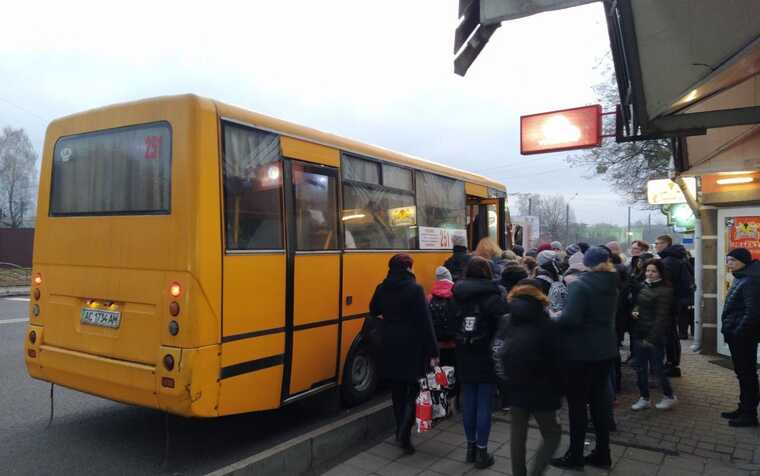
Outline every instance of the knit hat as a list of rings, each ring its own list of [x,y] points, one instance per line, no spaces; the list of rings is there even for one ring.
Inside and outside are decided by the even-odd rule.
[[[584,255],[583,264],[588,268],[593,268],[597,266],[610,260],[610,253],[603,247],[599,246],[595,246],[588,249]]]
[[[540,252],[537,256],[537,261],[539,266],[544,266],[544,265],[553,261],[557,259],[557,255],[556,252],[549,250],[545,250]]]
[[[567,247],[565,251],[568,256],[571,256],[581,251],[580,247],[576,244],[572,244]]]
[[[585,254],[586,252],[590,247],[591,246],[587,243],[583,242],[580,242],[576,244],[580,247],[581,252]]]
[[[519,245],[515,245],[512,247],[512,251],[518,256],[521,257],[524,255],[525,251],[523,246]]]
[[[413,265],[413,260],[411,256],[407,254],[395,254],[389,261],[389,269],[392,270],[411,269]]]
[[[584,254],[579,251],[572,254],[568,260],[569,270],[587,271],[587,267],[583,264],[584,258]]]
[[[552,248],[551,244],[547,243],[543,243],[541,244],[540,244],[537,250],[539,253],[543,251],[549,250],[550,252],[552,249]]]
[[[752,257],[751,252],[744,248],[735,248],[728,253],[727,256],[731,257],[741,262],[746,265],[751,264],[753,260]]]
[[[460,235],[453,235],[452,238],[452,242],[453,246],[467,246],[466,239],[466,238]]]
[[[435,279],[439,281],[441,280],[445,280],[452,281],[452,276],[450,272],[447,268],[443,266],[440,266],[436,268],[435,277]]]
[[[562,243],[558,241],[552,241],[550,245],[552,250],[561,250],[562,248]]]

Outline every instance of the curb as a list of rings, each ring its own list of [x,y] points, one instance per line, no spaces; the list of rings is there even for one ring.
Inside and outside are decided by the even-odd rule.
[[[394,420],[391,401],[387,401],[357,413],[280,444],[274,447],[210,473],[205,476],[300,475],[324,466],[345,451],[362,443],[380,436],[393,428]]]
[[[0,297],[26,296],[28,296],[30,292],[30,287],[0,287]]]

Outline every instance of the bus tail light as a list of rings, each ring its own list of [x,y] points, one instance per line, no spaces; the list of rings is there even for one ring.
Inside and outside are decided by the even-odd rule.
[[[42,277],[40,273],[35,273],[32,280],[34,285],[36,286],[40,286],[41,285],[43,281]]]
[[[162,377],[161,381],[161,385],[166,388],[172,388],[172,390],[175,386],[175,382],[173,378],[167,377]]]
[[[170,315],[176,317],[180,312],[180,305],[176,301],[172,301],[169,306]]]
[[[175,282],[170,285],[170,295],[176,298],[180,296],[182,291],[182,289],[179,283]]]
[[[33,292],[33,296],[35,300],[39,300],[40,298],[41,293],[39,289],[40,288],[35,288]]]
[[[31,358],[36,358],[36,350],[34,349],[28,349],[28,356]]]
[[[31,344],[35,344],[37,339],[37,336],[36,331],[32,330],[29,334],[29,340]]]
[[[169,332],[172,336],[176,336],[179,332],[180,328],[179,329],[179,325],[176,320],[172,320],[169,324],[168,328]]]

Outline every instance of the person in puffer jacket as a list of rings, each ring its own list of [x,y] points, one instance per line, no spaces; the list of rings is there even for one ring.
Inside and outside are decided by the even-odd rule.
[[[561,405],[561,381],[559,367],[559,332],[556,323],[550,319],[546,309],[549,303],[548,298],[537,287],[527,284],[514,286],[508,297],[510,305],[510,315],[502,319],[499,330],[494,340],[493,352],[494,366],[497,376],[507,391],[512,412],[511,431],[511,458],[513,475],[527,475],[526,462],[526,444],[529,418],[532,414],[538,424],[543,440],[537,451],[530,474],[535,475],[543,474],[560,441],[561,429],[556,413]]]
[[[744,248],[737,248],[728,253],[726,260],[727,266],[734,276],[734,280],[726,298],[723,310],[721,331],[729,347],[740,389],[740,405],[735,411],[722,413],[721,416],[730,420],[728,425],[736,427],[758,426],[757,409],[760,400],[756,358],[760,336],[760,262],[753,260],[750,252]]]

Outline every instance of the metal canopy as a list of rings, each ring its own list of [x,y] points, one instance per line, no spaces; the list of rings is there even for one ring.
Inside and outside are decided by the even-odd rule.
[[[610,40],[622,105],[619,116],[624,134],[631,138],[645,138],[704,134],[708,129],[758,123],[760,119],[760,109],[754,103],[738,108],[691,112],[692,108],[713,96],[734,87],[760,72],[760,0],[605,0]]]

